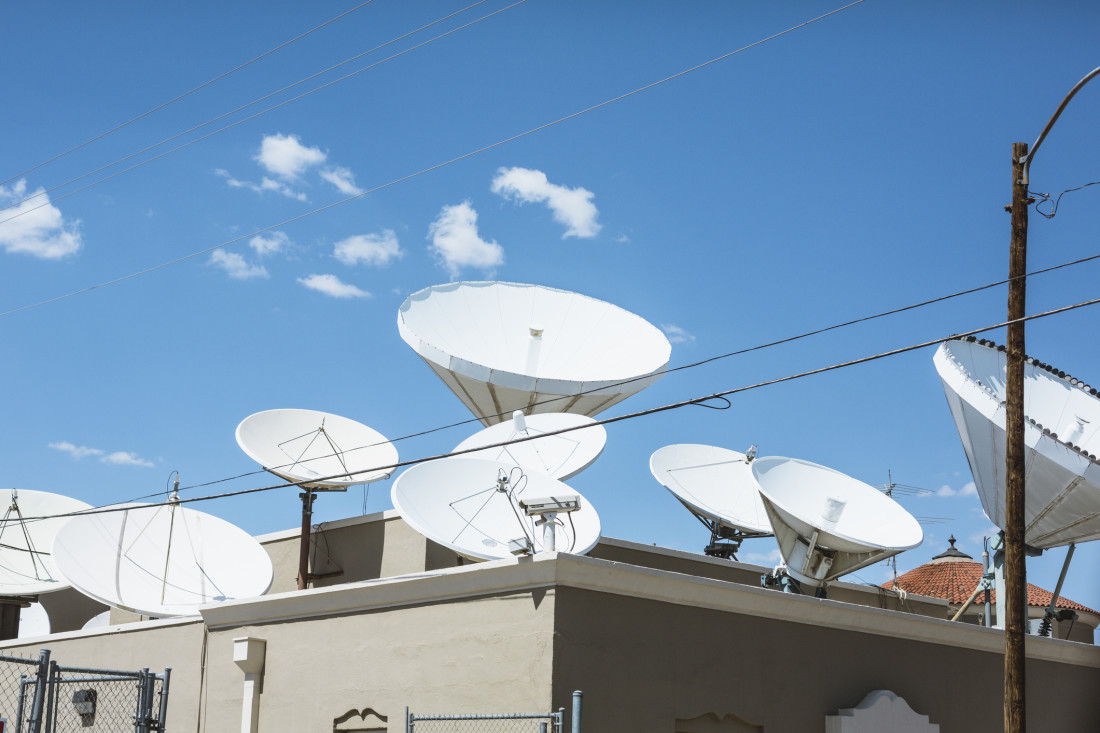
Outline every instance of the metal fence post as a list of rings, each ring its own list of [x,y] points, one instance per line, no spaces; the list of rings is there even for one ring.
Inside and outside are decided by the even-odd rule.
[[[157,729],[159,733],[164,733],[166,726],[166,719],[171,668],[167,666],[164,671],[161,691],[161,695],[157,725]]]
[[[413,733],[413,725],[412,718],[409,713],[409,709],[406,705],[405,712],[405,729],[406,733]]]
[[[581,733],[582,729],[582,704],[583,692],[579,690],[575,690],[572,696],[572,722],[571,733]]]
[[[15,733],[22,733],[23,727],[24,708],[25,698],[25,691],[28,678],[26,674],[20,674],[19,691],[17,699],[17,707],[15,723]]]
[[[56,729],[55,716],[57,691],[57,681],[60,676],[57,662],[51,660],[47,677],[44,717],[45,718],[44,727],[45,733],[51,733]],[[35,729],[35,733],[41,730],[41,722],[39,729]]]
[[[42,649],[40,654],[36,676],[35,696],[32,705],[29,727],[29,733],[40,733],[42,722],[42,717],[49,671],[49,657],[51,652],[47,649]]]
[[[540,722],[539,725],[539,733],[548,733],[548,727],[547,722]]]

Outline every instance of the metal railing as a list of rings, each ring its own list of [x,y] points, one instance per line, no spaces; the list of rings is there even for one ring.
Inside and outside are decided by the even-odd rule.
[[[405,708],[405,733],[482,733],[565,733],[566,714],[564,707],[555,712],[539,713],[468,714],[444,715],[416,715]],[[570,733],[581,733],[582,691],[575,691],[572,696],[573,707]]]
[[[135,672],[62,666],[50,659],[50,650],[42,650],[37,660],[0,654],[0,719],[7,721],[5,730],[20,733],[128,733],[164,733],[171,668],[157,675],[146,668]]]

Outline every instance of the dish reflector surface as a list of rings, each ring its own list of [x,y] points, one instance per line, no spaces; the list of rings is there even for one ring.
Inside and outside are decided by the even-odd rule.
[[[41,603],[34,602],[28,607],[20,608],[18,638],[28,638],[49,635],[51,631],[51,624],[47,611]]]
[[[543,286],[498,282],[460,282],[428,287],[408,297],[398,311],[398,326],[401,336],[486,426],[507,420],[514,409],[527,413],[564,412],[593,416],[658,380],[669,360],[671,347],[663,332],[640,317],[611,304],[584,295]]]
[[[1043,549],[1079,542],[1100,539],[1100,467],[1095,456],[1100,453],[1100,402],[1094,390],[1083,383],[1031,358],[1024,366],[1025,462],[1025,543]],[[1006,355],[990,341],[969,339],[945,342],[935,354],[934,361],[967,456],[982,507],[993,523],[1003,529],[1005,525],[1005,491],[1006,437],[1005,433]]]
[[[50,552],[56,534],[71,518],[67,516],[57,516],[92,508],[87,503],[58,494],[20,489],[16,495],[19,512],[13,510],[11,492],[0,492],[0,500],[8,502],[0,527],[0,595],[29,595],[45,593],[69,587],[69,584],[59,572]],[[26,517],[29,521],[22,521],[19,517]],[[43,519],[33,519],[36,517],[52,517]]]
[[[607,436],[605,428],[587,416],[565,413],[543,413],[524,418],[525,430],[521,430],[513,419],[483,429],[460,443],[454,450],[458,451],[540,435],[554,431],[586,425],[591,426],[564,433],[462,455],[461,457],[494,461],[524,468],[527,472],[540,473],[562,481],[571,478],[592,464],[604,450]]]
[[[772,529],[751,466],[744,454],[719,447],[695,444],[677,444],[663,447],[652,454],[649,462],[652,475],[692,512],[719,525],[752,534],[771,535]]]
[[[919,545],[923,540],[923,531],[917,520],[895,501],[866,484],[830,468],[798,459],[778,457],[755,458],[751,466],[788,572],[799,581],[819,585]]]
[[[289,481],[304,482],[307,487],[342,488],[388,478],[393,469],[387,468],[398,461],[398,451],[383,435],[369,427],[351,419],[323,412],[303,409],[275,409],[252,414],[239,424],[236,431],[236,439],[243,451],[269,471]]]
[[[264,548],[243,530],[215,516],[176,505],[123,504],[124,510],[76,517],[58,533],[52,549],[58,568],[77,590],[105,604],[148,616],[165,617],[197,614],[199,607],[208,603],[260,596],[267,592],[272,582],[272,564]]]
[[[509,464],[476,459],[452,458],[420,464],[405,471],[394,483],[391,493],[393,505],[407,523],[424,536],[460,554],[474,559],[491,560],[511,557],[510,540],[531,541],[537,553],[542,550],[542,527],[536,526],[537,517],[527,517],[518,503],[523,499],[567,494],[578,495],[581,509],[566,515],[559,515],[554,535],[557,551],[584,554],[591,550],[599,540],[601,529],[599,517],[589,502],[563,483],[543,474],[528,472],[524,481],[519,470]],[[508,493],[497,491],[497,479],[501,472],[513,479]]]

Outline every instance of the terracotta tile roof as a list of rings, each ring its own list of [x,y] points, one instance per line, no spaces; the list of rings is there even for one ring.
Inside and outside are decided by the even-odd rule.
[[[983,573],[983,566],[980,562],[955,559],[949,562],[934,561],[914,569],[898,577],[897,584],[908,593],[923,595],[945,599],[954,604],[960,605],[965,602],[976,586]],[[1052,593],[1028,582],[1027,587],[1027,598],[1029,606],[1046,607],[1050,602]],[[1056,607],[1086,612],[1099,616],[1098,612],[1061,596]],[[883,588],[893,588],[893,581],[881,584]],[[995,590],[990,596],[995,602]]]

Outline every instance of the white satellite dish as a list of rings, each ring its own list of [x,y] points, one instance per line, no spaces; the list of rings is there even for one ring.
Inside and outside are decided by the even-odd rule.
[[[654,477],[711,531],[711,542],[704,551],[707,555],[730,558],[734,557],[742,539],[771,536],[772,530],[751,466],[754,457],[724,448],[697,444],[675,444],[658,449],[650,457],[650,470]]]
[[[92,508],[89,504],[63,495],[29,490],[11,490],[9,497],[0,492],[0,500],[7,499],[8,504],[0,523],[0,595],[36,595],[66,588],[70,585],[59,572],[50,553],[54,537],[70,518],[64,515]]]
[[[599,540],[601,529],[599,517],[593,507],[568,486],[543,474],[524,471],[510,464],[476,459],[452,458],[420,464],[404,472],[394,483],[391,493],[393,505],[405,521],[422,535],[466,557],[483,560],[499,559],[548,549],[544,531],[549,526],[553,531],[554,550],[577,554],[588,553]],[[558,517],[551,525],[543,525],[537,516],[527,516],[526,502],[554,497],[568,497],[579,503],[579,510]]]
[[[41,603],[33,602],[29,606],[20,609],[18,638],[28,638],[49,635],[51,631],[51,623],[47,612]]]
[[[521,467],[528,471],[541,473],[563,481],[575,476],[593,463],[603,451],[607,438],[606,429],[587,416],[564,413],[543,413],[527,417],[517,410],[511,420],[482,429],[455,447],[455,452],[527,438],[534,439],[465,454],[460,457],[495,461]],[[579,428],[565,433],[539,438],[535,436],[572,428]]]
[[[302,482],[303,486],[322,489],[338,489],[388,478],[398,460],[397,450],[383,435],[369,427],[351,419],[319,411],[300,409],[274,409],[253,414],[243,420],[236,429],[236,439],[242,450],[270,472],[292,482]]]
[[[110,625],[110,616],[111,610],[106,610],[94,616],[84,623],[81,629],[84,630],[91,630],[105,628]]]
[[[766,457],[753,460],[752,468],[789,576],[803,584],[818,588],[841,576],[920,545],[923,539],[923,531],[918,521],[894,500],[866,484],[830,468],[802,460],[779,457]]]
[[[220,518],[171,503],[161,504],[118,504],[119,511],[84,515],[73,519],[56,535],[52,553],[59,569],[78,591],[102,603],[146,616],[163,617],[194,615],[204,604],[263,595],[271,586],[273,574],[271,560],[261,545],[244,531]]]
[[[408,297],[398,311],[399,334],[486,426],[508,420],[511,413],[517,409],[529,414],[557,411],[593,416],[657,381],[669,361],[671,346],[662,332],[644,319],[614,305],[580,294],[542,286],[499,282],[460,282],[428,287]]]
[[[1026,457],[1025,542],[1032,547],[1044,549],[1100,538],[1100,423],[1100,403],[1096,389],[1045,364],[1028,357],[1024,369],[1024,400]],[[933,357],[969,462],[982,507],[992,522],[1003,529],[1005,525],[1005,406],[1006,356],[1001,346],[972,338],[944,342]]]

